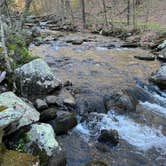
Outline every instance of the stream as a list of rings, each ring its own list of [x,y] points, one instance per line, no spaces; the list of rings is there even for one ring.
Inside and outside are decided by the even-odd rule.
[[[166,92],[154,89],[149,89],[148,86],[142,86],[144,85],[148,85],[148,79],[152,73],[156,71],[160,65],[159,61],[145,61],[134,58],[134,56],[149,54],[149,50],[144,50],[140,48],[127,48],[121,47],[124,42],[119,39],[110,37],[106,37],[98,35],[85,33],[67,33],[55,31],[50,33],[46,32],[43,32],[46,42],[41,42],[40,46],[35,46],[33,42],[29,49],[33,55],[41,57],[46,61],[55,73],[64,81],[71,80],[72,84],[72,87],[68,87],[68,90],[73,93],[76,99],[78,107],[75,111],[77,113],[79,124],[71,131],[66,135],[58,136],[57,139],[65,150],[66,151],[68,166],[80,166],[91,160],[101,160],[108,164],[108,166],[165,166],[166,164]],[[153,103],[149,101],[140,101],[138,105],[138,111],[119,113],[116,109],[112,109],[106,111],[104,103],[105,98],[128,88],[137,86],[143,88],[148,94],[154,98],[157,102]],[[114,129],[119,132],[120,139],[117,146],[112,146],[107,144],[99,143],[97,139],[102,129]],[[78,41],[83,41],[79,43]]]

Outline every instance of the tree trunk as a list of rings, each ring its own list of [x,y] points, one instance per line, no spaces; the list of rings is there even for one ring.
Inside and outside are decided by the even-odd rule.
[[[2,47],[1,45],[2,49],[2,52],[0,53],[1,57],[0,58],[3,62],[4,67],[5,67],[7,72],[10,73],[12,71],[10,63],[10,59],[9,59],[7,50],[6,46],[5,37],[4,26],[4,22],[2,20],[2,16],[0,16],[0,27],[1,41],[2,45],[1,43]]]
[[[24,8],[22,12],[21,19],[21,29],[23,27],[25,20],[29,10],[32,0],[26,0]]]
[[[85,8],[85,1],[83,0],[81,0],[81,6],[82,14],[83,28],[86,28],[86,21]]]
[[[65,9],[64,4],[65,6],[64,1],[65,0],[61,0],[61,17],[62,25],[66,24],[65,23]]]
[[[66,7],[69,11],[71,18],[72,27],[74,27],[74,23],[75,25],[74,21],[74,17],[71,5],[69,0],[66,0],[65,3],[66,3]]]
[[[136,7],[135,0],[133,0],[133,28],[136,29]]]
[[[108,26],[108,24],[107,13],[105,0],[102,0],[103,7],[104,13],[105,25]]]
[[[128,11],[127,16],[127,23],[129,27],[130,23],[130,0],[128,0],[128,8],[127,6]]]

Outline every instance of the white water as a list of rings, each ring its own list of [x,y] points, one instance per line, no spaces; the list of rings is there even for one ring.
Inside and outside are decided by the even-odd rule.
[[[147,109],[145,110],[152,111],[154,113],[158,114],[158,115],[163,117],[166,118],[166,108],[163,107],[157,104],[153,103],[154,104],[147,102],[140,102],[141,105]]]
[[[137,123],[125,116],[121,115],[116,115],[109,113],[108,114],[104,116],[99,124],[100,128],[103,129],[113,129],[117,130],[121,138],[125,140],[130,144],[136,146],[138,149],[146,151],[154,147],[157,149],[161,149],[165,151],[166,153],[166,137],[160,132],[162,131],[152,128],[151,128],[145,125],[141,125]]]
[[[79,132],[88,136],[90,135],[90,133],[89,129],[86,127],[87,126],[81,123],[79,123],[75,128],[75,130],[79,131]]]

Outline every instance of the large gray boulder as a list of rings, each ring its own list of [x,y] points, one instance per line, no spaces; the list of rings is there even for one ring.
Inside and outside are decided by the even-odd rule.
[[[158,85],[161,89],[166,89],[166,64],[165,64],[161,66],[159,70],[150,77],[150,82],[151,80],[154,84]]]
[[[40,160],[43,165],[48,165],[49,162],[52,161],[52,157],[56,154],[56,158],[53,159],[57,161],[60,163],[65,163],[66,161],[65,156],[64,154],[62,158],[63,151],[61,147],[57,141],[56,142],[54,131],[50,124],[40,123],[37,124],[33,124],[32,123],[31,128],[27,133],[29,141],[27,144],[27,145],[31,151],[29,152],[31,153],[35,154],[33,155],[39,154],[39,156]],[[56,165],[59,166],[61,165]],[[62,160],[59,160],[60,159]]]
[[[39,58],[32,61],[15,70],[16,79],[17,87],[22,95],[23,96],[28,97],[26,96],[39,95],[46,94],[61,86],[61,81],[51,70],[45,61]]]
[[[7,109],[0,111],[0,128],[4,128],[10,125],[10,127],[5,134],[9,134],[19,129],[20,127],[28,125],[39,120],[39,116],[40,116],[39,112],[35,111],[37,110],[31,106],[18,97],[12,92],[5,92],[0,95],[0,105],[7,108]]]
[[[54,152],[54,151],[59,150],[61,150],[61,148],[55,138],[55,136],[53,128],[48,124],[40,123],[38,124],[32,124],[31,127],[30,131],[27,133],[29,138],[30,144],[29,142],[29,146],[34,145],[32,144],[36,144],[40,150],[45,152],[48,156],[52,156]]]

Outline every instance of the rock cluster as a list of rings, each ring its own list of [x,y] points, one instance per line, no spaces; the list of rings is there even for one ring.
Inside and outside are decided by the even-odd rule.
[[[47,64],[41,59],[37,59],[30,62],[15,70],[16,81],[17,85],[17,89],[19,93],[22,97],[28,97],[30,100],[33,95],[32,103],[26,99],[18,97],[17,95],[10,91],[6,92],[0,94],[0,147],[3,142],[3,137],[7,137],[7,138],[11,144],[10,147],[16,147],[12,150],[18,150],[24,152],[23,154],[16,151],[9,151],[5,148],[5,153],[0,152],[0,156],[3,156],[4,164],[8,163],[7,158],[12,154],[18,157],[14,160],[13,158],[12,162],[16,162],[17,158],[25,158],[26,165],[33,165],[32,163],[39,165],[39,162],[35,156],[39,155],[40,164],[44,165],[59,166],[66,166],[66,158],[64,152],[59,144],[56,139],[56,134],[62,134],[66,133],[71,129],[77,124],[77,120],[74,112],[72,112],[76,105],[76,102],[73,96],[65,89],[61,89],[62,83],[60,79],[53,73]],[[50,92],[55,93],[56,94],[50,94]],[[42,99],[37,97],[42,96]],[[14,146],[12,146],[12,140]],[[9,136],[12,134],[12,137]]]

